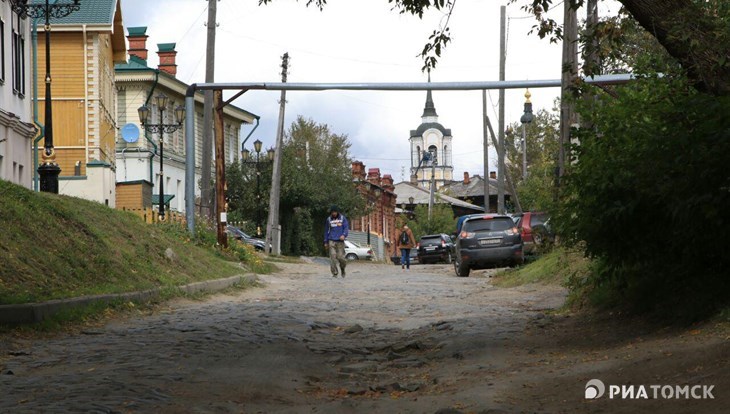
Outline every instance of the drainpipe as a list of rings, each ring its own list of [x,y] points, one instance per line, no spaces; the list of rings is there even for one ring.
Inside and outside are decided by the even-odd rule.
[[[145,138],[152,146],[154,151],[147,151],[150,152],[149,163],[149,173],[150,183],[154,186],[154,178],[153,159],[157,151],[157,147],[150,137],[148,132],[146,128],[144,128],[144,134]],[[155,69],[155,79],[150,89],[146,100],[143,106],[147,106],[158,83],[159,77],[159,69]]]
[[[38,93],[37,76],[33,76],[32,83],[33,81],[33,122],[39,130],[39,135],[33,140],[33,187],[35,192],[39,191],[39,178],[37,170],[38,166],[38,142],[45,137],[45,132],[44,125],[39,122],[38,117]],[[32,30],[32,64],[34,69],[34,73],[37,72],[37,19],[33,19]]]

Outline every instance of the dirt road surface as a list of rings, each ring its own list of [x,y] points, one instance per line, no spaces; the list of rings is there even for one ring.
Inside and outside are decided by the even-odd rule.
[[[414,266],[408,273],[393,265],[353,262],[345,279],[329,277],[327,265],[316,259],[305,264],[283,264],[281,273],[261,277],[263,287],[209,297],[202,301],[176,300],[148,314],[114,319],[102,326],[40,338],[14,334],[0,335],[0,413],[72,412],[253,413],[636,413],[728,413],[730,390],[728,330],[718,325],[664,329],[637,321],[554,311],[564,303],[566,292],[560,287],[535,285],[504,289],[491,285],[488,271],[475,272],[471,278],[456,278],[448,265]],[[660,385],[712,385],[713,399],[633,399],[607,398],[610,384],[641,386]],[[584,397],[586,381],[599,378],[607,387],[605,396],[591,401]]]

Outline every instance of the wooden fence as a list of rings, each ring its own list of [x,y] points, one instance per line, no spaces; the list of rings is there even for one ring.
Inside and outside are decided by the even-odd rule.
[[[156,209],[147,207],[149,208],[138,209],[126,208],[122,208],[123,211],[131,212],[141,218],[145,223],[152,224],[160,222],[159,217],[159,211]],[[172,211],[166,211],[164,223],[174,223],[184,225],[186,224],[185,214],[180,212]]]

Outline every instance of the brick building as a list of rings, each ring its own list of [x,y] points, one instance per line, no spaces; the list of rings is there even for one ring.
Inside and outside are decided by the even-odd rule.
[[[367,204],[368,214],[361,217],[351,217],[351,230],[358,232],[370,233],[371,237],[376,237],[383,240],[387,257],[395,254],[396,222],[395,210],[397,197],[394,191],[393,177],[389,174],[381,175],[379,168],[369,168],[366,175],[365,165],[359,161],[353,161],[352,167],[353,180],[357,183],[358,190]],[[375,242],[371,238],[371,246]]]

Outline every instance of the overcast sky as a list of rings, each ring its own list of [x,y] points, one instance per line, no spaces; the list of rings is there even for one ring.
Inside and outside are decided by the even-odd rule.
[[[280,82],[281,57],[285,51],[291,56],[289,82],[420,82],[426,80],[421,59],[416,56],[444,16],[438,11],[429,11],[422,20],[392,11],[386,0],[330,0],[324,10],[303,6],[306,1],[276,0],[268,6],[258,6],[258,0],[221,0],[218,4],[215,81],[220,82]],[[408,177],[410,164],[408,139],[410,130],[419,127],[426,92],[323,91],[319,92],[287,92],[286,127],[299,115],[328,124],[334,132],[347,134],[352,144],[351,156],[365,163],[367,168],[380,167],[382,173],[392,174],[395,182]],[[149,66],[157,66],[157,43],[177,42],[178,78],[187,83],[204,82],[207,8],[207,0],[121,0],[125,27],[148,26]],[[499,8],[508,2],[496,0],[457,1],[450,25],[453,40],[444,52],[432,76],[432,81],[498,81],[499,59]],[[482,174],[482,100],[480,91],[435,91],[433,96],[440,123],[452,130],[454,177],[459,179],[466,172]],[[555,79],[560,77],[561,46],[528,34],[534,22],[516,3],[508,6],[506,80]],[[261,124],[246,145],[259,138],[266,147],[274,145],[278,111],[279,91],[249,91],[234,103],[261,117]],[[518,121],[523,109],[524,90],[508,91],[506,97],[507,123]],[[531,90],[535,110],[552,108],[559,91],[556,87]],[[488,112],[495,128],[497,124],[498,91],[491,91]],[[557,21],[562,21],[562,5],[549,12]],[[618,7],[603,5],[602,12],[615,12]],[[490,165],[495,166],[495,151],[490,147]],[[241,137],[246,136],[253,127],[245,126]]]

